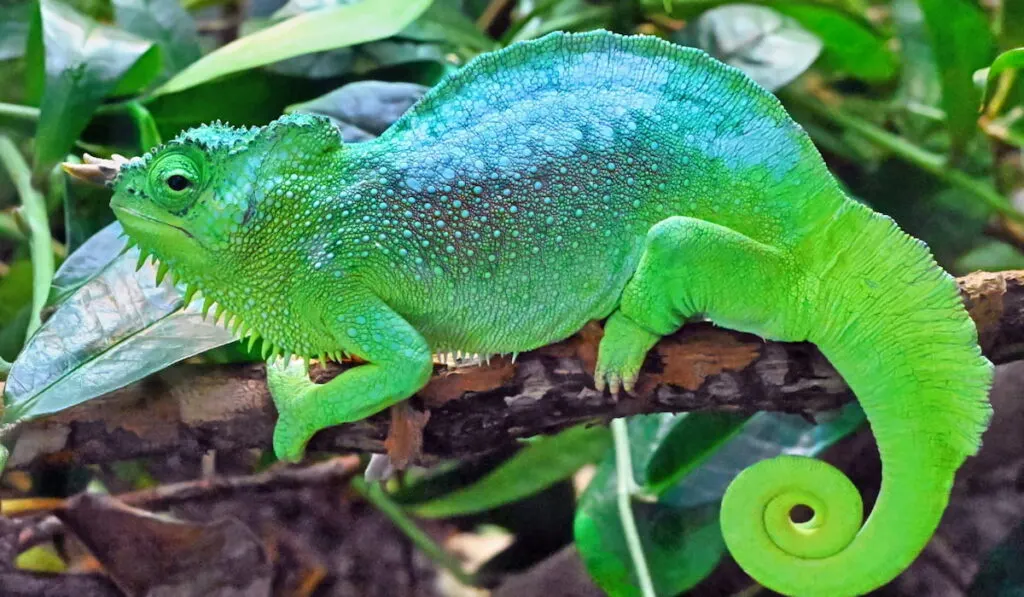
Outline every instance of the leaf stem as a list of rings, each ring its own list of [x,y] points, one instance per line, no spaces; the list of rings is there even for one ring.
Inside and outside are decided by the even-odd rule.
[[[41,313],[47,300],[55,265],[52,241],[50,233],[45,200],[42,194],[31,185],[31,170],[12,140],[4,135],[0,135],[0,162],[6,169],[18,192],[22,204],[20,209],[29,229],[29,246],[33,270],[33,282],[32,307],[27,328],[26,337],[30,336],[41,326]]]
[[[389,498],[380,485],[376,483],[370,484],[360,477],[354,477],[351,482],[351,486],[369,502],[385,515],[401,531],[410,539],[415,546],[437,564],[445,569],[450,573],[462,584],[470,587],[475,586],[476,582],[471,574],[464,571],[460,561],[453,555],[443,549],[406,514],[402,507]]]
[[[994,211],[1015,222],[1024,223],[1024,215],[1013,208],[1002,194],[991,185],[964,172],[950,165],[944,157],[926,150],[906,139],[890,132],[868,121],[822,102],[810,99],[804,95],[786,94],[786,99],[833,123],[854,131],[872,143],[889,151],[898,157],[928,172],[949,185],[968,192],[986,204]]]
[[[39,118],[40,111],[37,107],[0,102],[0,116],[4,116],[20,120],[31,121],[37,121]]]
[[[623,526],[624,535],[643,597],[657,597],[653,584],[632,510],[632,499],[637,490],[637,485],[633,476],[628,430],[625,418],[615,418],[611,423],[616,461],[617,497],[619,516]]]

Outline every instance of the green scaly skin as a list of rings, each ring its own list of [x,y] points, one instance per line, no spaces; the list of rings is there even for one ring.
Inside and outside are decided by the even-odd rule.
[[[864,593],[891,580],[910,564],[932,535],[946,504],[955,471],[978,447],[990,413],[986,398],[992,374],[951,278],[936,266],[925,246],[901,232],[893,222],[844,196],[806,135],[771,96],[739,72],[695,51],[654,39],[598,33],[552,35],[482,56],[440,84],[386,133],[372,142],[345,146],[328,120],[308,115],[288,115],[263,128],[235,129],[217,124],[196,128],[122,167],[111,204],[131,238],[224,311],[243,335],[262,337],[267,353],[316,357],[352,353],[367,362],[320,386],[310,382],[303,364],[275,361],[267,375],[280,416],[273,443],[281,458],[298,459],[316,430],[367,416],[414,394],[429,379],[433,352],[490,353],[525,351],[565,338],[593,319],[608,318],[595,377],[597,388],[631,389],[648,349],[691,317],[703,316],[723,326],[783,341],[810,340],[819,346],[857,394],[878,441],[884,468],[881,496],[863,528],[860,497],[843,474],[812,458],[780,457],[751,466],[730,485],[722,505],[722,532],[735,559],[761,584],[785,594],[834,597]],[[791,523],[788,512],[795,504],[812,505],[816,516],[804,524]]]

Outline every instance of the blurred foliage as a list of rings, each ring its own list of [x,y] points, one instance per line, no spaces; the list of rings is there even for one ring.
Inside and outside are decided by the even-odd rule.
[[[15,423],[80,403],[194,355],[211,363],[257,359],[255,352],[198,315],[201,304],[187,304],[173,280],[153,281],[159,272],[148,262],[136,273],[137,250],[124,251],[103,190],[66,180],[55,166],[82,153],[136,155],[187,128],[218,119],[238,125],[263,124],[287,111],[314,111],[334,118],[348,143],[364,141],[381,133],[431,86],[478,54],[558,30],[608,29],[622,33],[648,33],[700,48],[747,73],[778,96],[815,141],[831,169],[853,196],[888,214],[931,246],[940,264],[954,273],[1024,267],[1024,162],[1024,92],[1019,71],[1024,65],[1024,2],[966,0],[787,0],[742,2],[683,0],[2,0],[0,11],[0,355],[6,381],[4,423]],[[633,506],[659,595],[673,595],[694,585],[715,568],[725,551],[717,525],[718,499],[735,473],[757,459],[783,453],[818,454],[859,426],[861,412],[853,406],[816,425],[790,416],[698,414],[637,417],[628,423],[635,476],[647,498]],[[526,499],[565,499],[564,481],[594,462],[597,471],[576,507],[576,545],[593,578],[613,596],[638,593],[616,510],[615,464],[605,428],[578,428],[481,462],[453,462],[408,477],[399,489],[367,494],[427,551],[437,555],[407,516],[487,518]],[[1019,559],[1019,531],[978,575],[978,594],[1020,594],[1024,582],[1004,564]],[[37,570],[61,569],[52,552],[39,548],[25,552],[18,565]],[[509,514],[490,520],[520,531],[529,526]],[[567,539],[564,529],[552,534],[552,550]]]

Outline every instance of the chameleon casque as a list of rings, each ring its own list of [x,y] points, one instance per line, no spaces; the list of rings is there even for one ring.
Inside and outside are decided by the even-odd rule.
[[[350,353],[367,361],[323,385],[312,384],[302,360],[273,359],[267,377],[280,416],[273,443],[279,457],[298,460],[316,430],[366,417],[414,394],[431,376],[433,352],[487,353],[525,351],[569,337],[588,321],[607,318],[594,379],[598,389],[631,390],[648,349],[694,316],[777,341],[813,341],[855,391],[870,423],[884,463],[880,496],[863,528],[861,497],[843,473],[816,459],[781,456],[747,468],[727,489],[721,512],[723,534],[734,558],[760,583],[784,594],[834,596],[862,594],[891,580],[909,565],[929,540],[941,518],[957,468],[977,449],[991,412],[986,398],[992,375],[953,279],[936,265],[925,245],[900,231],[892,220],[845,196],[808,137],[772,96],[740,72],[696,51],[652,37],[556,33],[479,57],[440,83],[377,140],[346,146],[326,117],[289,114],[263,127],[245,129],[216,124],[194,128],[141,157],[118,163],[111,205],[131,240],[232,319],[242,335],[261,336],[268,353],[309,357]],[[800,503],[812,507],[815,516],[805,524],[790,521],[790,509]]]

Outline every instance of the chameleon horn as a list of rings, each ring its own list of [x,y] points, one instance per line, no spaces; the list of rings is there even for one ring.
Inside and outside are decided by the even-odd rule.
[[[100,185],[106,185],[111,183],[119,173],[121,166],[127,163],[128,159],[115,153],[110,160],[95,157],[88,154],[83,154],[83,163],[79,164],[68,162],[62,163],[62,169],[71,176],[88,182]]]

